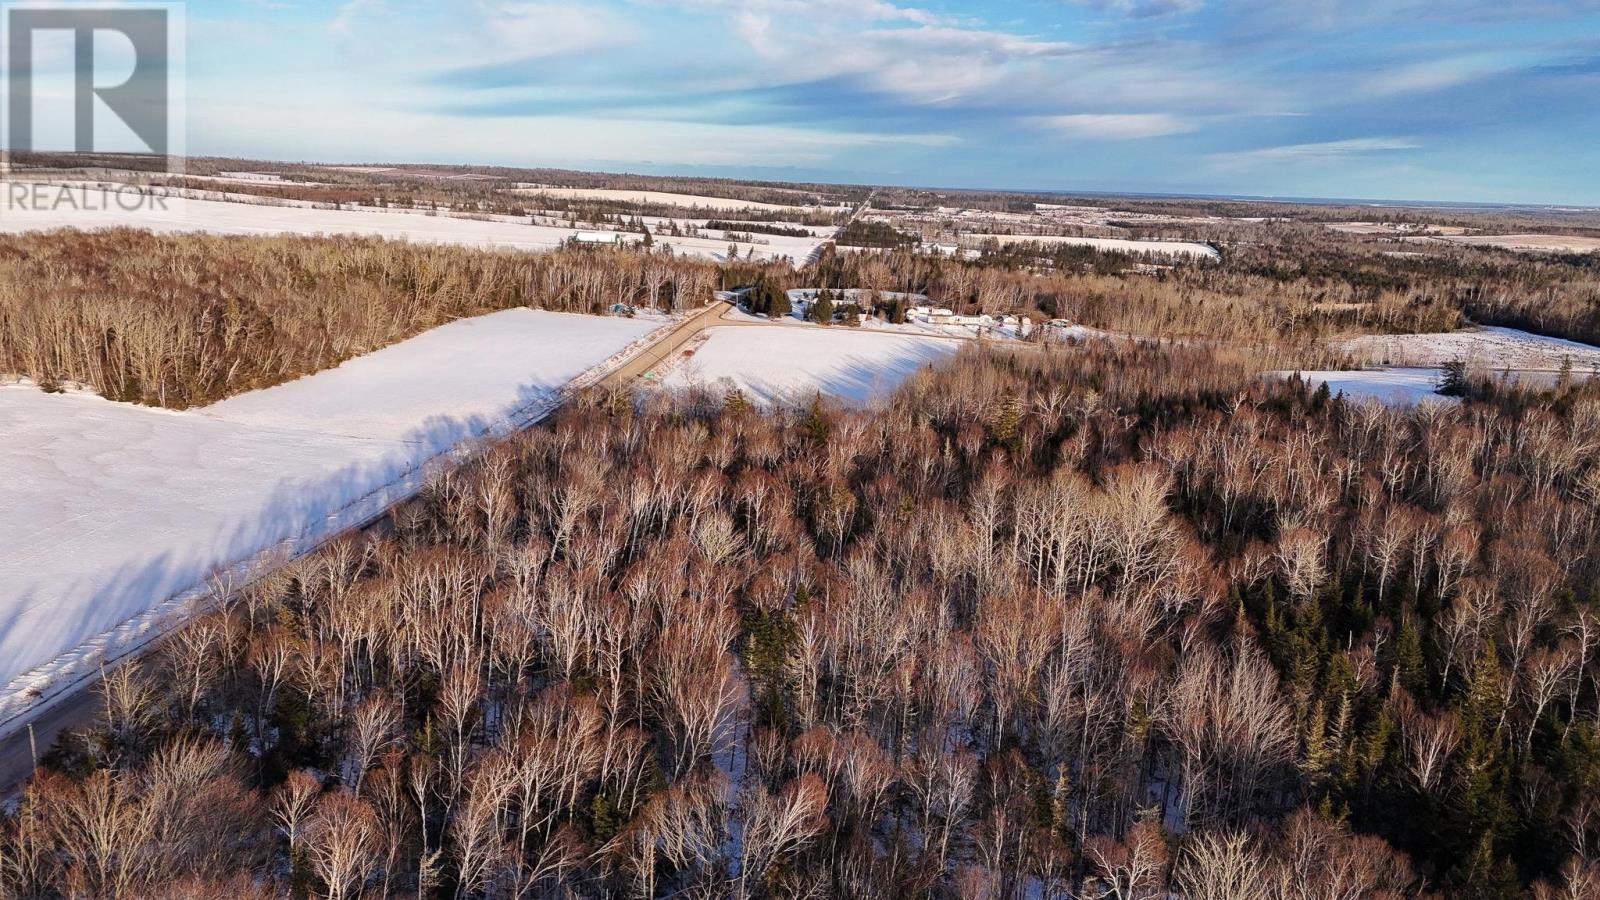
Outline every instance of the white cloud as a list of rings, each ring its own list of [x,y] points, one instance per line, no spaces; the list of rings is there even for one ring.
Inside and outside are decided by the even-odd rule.
[[[1138,113],[1134,114],[1075,114],[1035,117],[1035,124],[1070,137],[1089,140],[1136,140],[1191,132],[1198,129],[1199,123],[1166,113]]]
[[[1150,18],[1194,12],[1202,8],[1205,4],[1204,0],[1071,0],[1079,5],[1088,6],[1117,13],[1134,18]]]
[[[1337,160],[1368,155],[1397,153],[1420,149],[1422,145],[1413,139],[1397,137],[1374,137],[1278,146],[1245,151],[1211,155],[1210,160],[1221,167],[1234,167],[1248,165],[1293,163]]]
[[[1432,59],[1400,66],[1367,75],[1360,80],[1359,89],[1368,96],[1383,97],[1443,90],[1502,74],[1520,65],[1529,66],[1547,61],[1543,55],[1497,52]]]
[[[567,2],[513,2],[509,0],[476,0],[448,5],[420,0],[347,0],[327,27],[347,53],[358,59],[378,60],[415,70],[489,66],[517,61],[563,56],[621,46],[637,41],[641,35],[633,23],[613,10],[601,6]]]
[[[453,116],[350,102],[350,97],[322,95],[303,99],[298,96],[240,106],[227,97],[204,98],[191,102],[191,120],[204,124],[191,137],[191,148],[206,154],[265,154],[272,158],[351,162],[408,159],[436,159],[462,163],[543,164],[596,160],[643,164],[791,166],[831,164],[844,152],[878,149],[944,147],[959,139],[939,133],[875,133],[867,131],[828,131],[792,126],[740,126],[625,118],[597,119],[578,116],[544,116],[533,118],[481,118],[465,129]],[[315,130],[303,127],[308,120],[319,123]]]

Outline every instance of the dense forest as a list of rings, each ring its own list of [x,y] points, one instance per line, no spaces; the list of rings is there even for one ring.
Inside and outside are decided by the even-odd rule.
[[[713,264],[668,256],[582,249],[550,253],[505,253],[365,238],[248,238],[199,235],[159,236],[128,229],[91,234],[58,233],[0,237],[0,373],[27,375],[42,384],[82,383],[113,399],[177,408],[195,406],[327,368],[463,316],[528,305],[557,311],[600,313],[615,303],[674,311],[703,304],[722,276]]]
[[[1261,380],[1248,360],[1221,349],[1109,345],[1057,351],[972,351],[915,377],[883,408],[845,411],[820,402],[763,416],[737,394],[648,399],[592,393],[550,423],[486,448],[395,516],[390,535],[346,540],[248,587],[218,589],[217,607],[144,662],[105,679],[103,722],[60,743],[0,825],[0,893],[7,896],[834,897],[1149,898],[1592,897],[1600,882],[1600,391],[1576,386],[1542,397],[1488,387],[1464,406],[1403,412],[1349,404],[1293,382]]]

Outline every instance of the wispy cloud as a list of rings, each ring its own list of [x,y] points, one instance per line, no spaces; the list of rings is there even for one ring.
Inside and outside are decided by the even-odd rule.
[[[1324,162],[1378,154],[1391,154],[1422,149],[1422,145],[1414,139],[1399,137],[1371,137],[1277,146],[1211,155],[1210,160],[1219,166],[1232,167],[1251,165],[1314,162]]]
[[[1074,3],[1139,19],[1161,17],[1194,12],[1203,8],[1206,0],[1070,0]]]
[[[1072,114],[1035,117],[1032,122],[1046,129],[1074,138],[1090,140],[1137,140],[1192,132],[1199,128],[1199,123],[1168,113],[1128,113],[1124,114]]]

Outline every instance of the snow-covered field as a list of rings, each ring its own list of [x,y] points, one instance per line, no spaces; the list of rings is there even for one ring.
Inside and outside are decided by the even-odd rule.
[[[1497,247],[1516,251],[1537,252],[1566,252],[1577,253],[1600,252],[1600,238],[1583,236],[1539,234],[1513,234],[1509,235],[1481,235],[1448,237],[1448,242],[1472,245]]]
[[[667,390],[701,387],[719,392],[738,387],[754,404],[775,405],[806,402],[819,392],[861,406],[882,398],[923,367],[943,361],[956,353],[963,344],[949,339],[868,332],[842,327],[768,327],[721,327],[710,330],[706,340],[674,364],[660,383]]]
[[[529,421],[552,407],[567,384],[595,378],[628,349],[670,323],[664,319],[603,318],[518,309],[452,323],[331,370],[181,414],[115,403],[87,394],[50,395],[28,386],[0,387],[0,458],[6,514],[0,522],[0,726],[39,693],[93,671],[102,655],[114,658],[160,632],[187,613],[213,572],[231,567],[241,576],[257,561],[304,551],[326,537],[362,523],[417,488],[438,456],[477,437]]]
[[[993,239],[1004,245],[1024,243],[1055,244],[1091,247],[1102,250],[1132,253],[1153,253],[1178,257],[1220,259],[1220,254],[1216,249],[1206,244],[1187,242],[1061,236],[968,234],[963,236],[967,240],[977,242]]]
[[[165,210],[150,202],[134,202],[132,194],[82,185],[67,185],[75,202],[53,202],[26,209],[7,207],[0,216],[0,233],[17,233],[65,228],[92,230],[125,227],[164,233],[200,232],[237,235],[356,235],[493,249],[532,251],[555,249],[583,229],[529,224],[504,217],[479,219],[405,210],[315,208],[305,201],[265,202],[254,196],[194,193],[190,196],[165,198]],[[741,254],[753,249],[758,260],[789,256],[800,263],[826,239],[762,236],[762,244],[740,245]],[[727,253],[728,241],[722,239],[658,236],[655,241],[682,255],[721,258]]]
[[[1349,400],[1373,399],[1387,406],[1406,407],[1432,402],[1445,403],[1458,403],[1458,399],[1437,394],[1435,390],[1440,381],[1441,371],[1436,368],[1393,368],[1378,370],[1338,371],[1305,371],[1298,374],[1313,388],[1326,383],[1334,396],[1342,394]],[[1270,375],[1287,378],[1293,373],[1277,372]]]
[[[672,205],[725,211],[746,210],[779,211],[793,211],[809,209],[811,207],[762,203],[729,198],[651,191],[542,187],[522,188],[519,193],[538,194],[565,199],[587,199],[627,203]]]
[[[1439,366],[1459,358],[1472,366],[1492,370],[1559,370],[1566,359],[1575,373],[1585,373],[1600,368],[1600,347],[1501,327],[1484,327],[1448,333],[1393,335],[1365,335],[1342,342],[1341,348],[1374,364],[1408,366]]]

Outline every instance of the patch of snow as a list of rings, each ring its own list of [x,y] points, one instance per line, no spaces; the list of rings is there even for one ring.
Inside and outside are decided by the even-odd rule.
[[[1334,397],[1343,394],[1347,399],[1362,400],[1374,400],[1387,406],[1410,407],[1426,403],[1458,403],[1459,399],[1435,393],[1443,372],[1436,368],[1393,368],[1389,369],[1346,371],[1303,371],[1299,373],[1303,380],[1314,389],[1325,383]],[[1273,372],[1272,376],[1287,378],[1294,374],[1290,372]]]
[[[721,327],[710,330],[706,340],[668,370],[660,383],[666,389],[705,388],[722,391],[738,388],[754,403],[767,406],[806,402],[819,392],[861,406],[883,398],[921,368],[944,361],[958,352],[961,343],[947,339],[867,332],[847,328]]]

